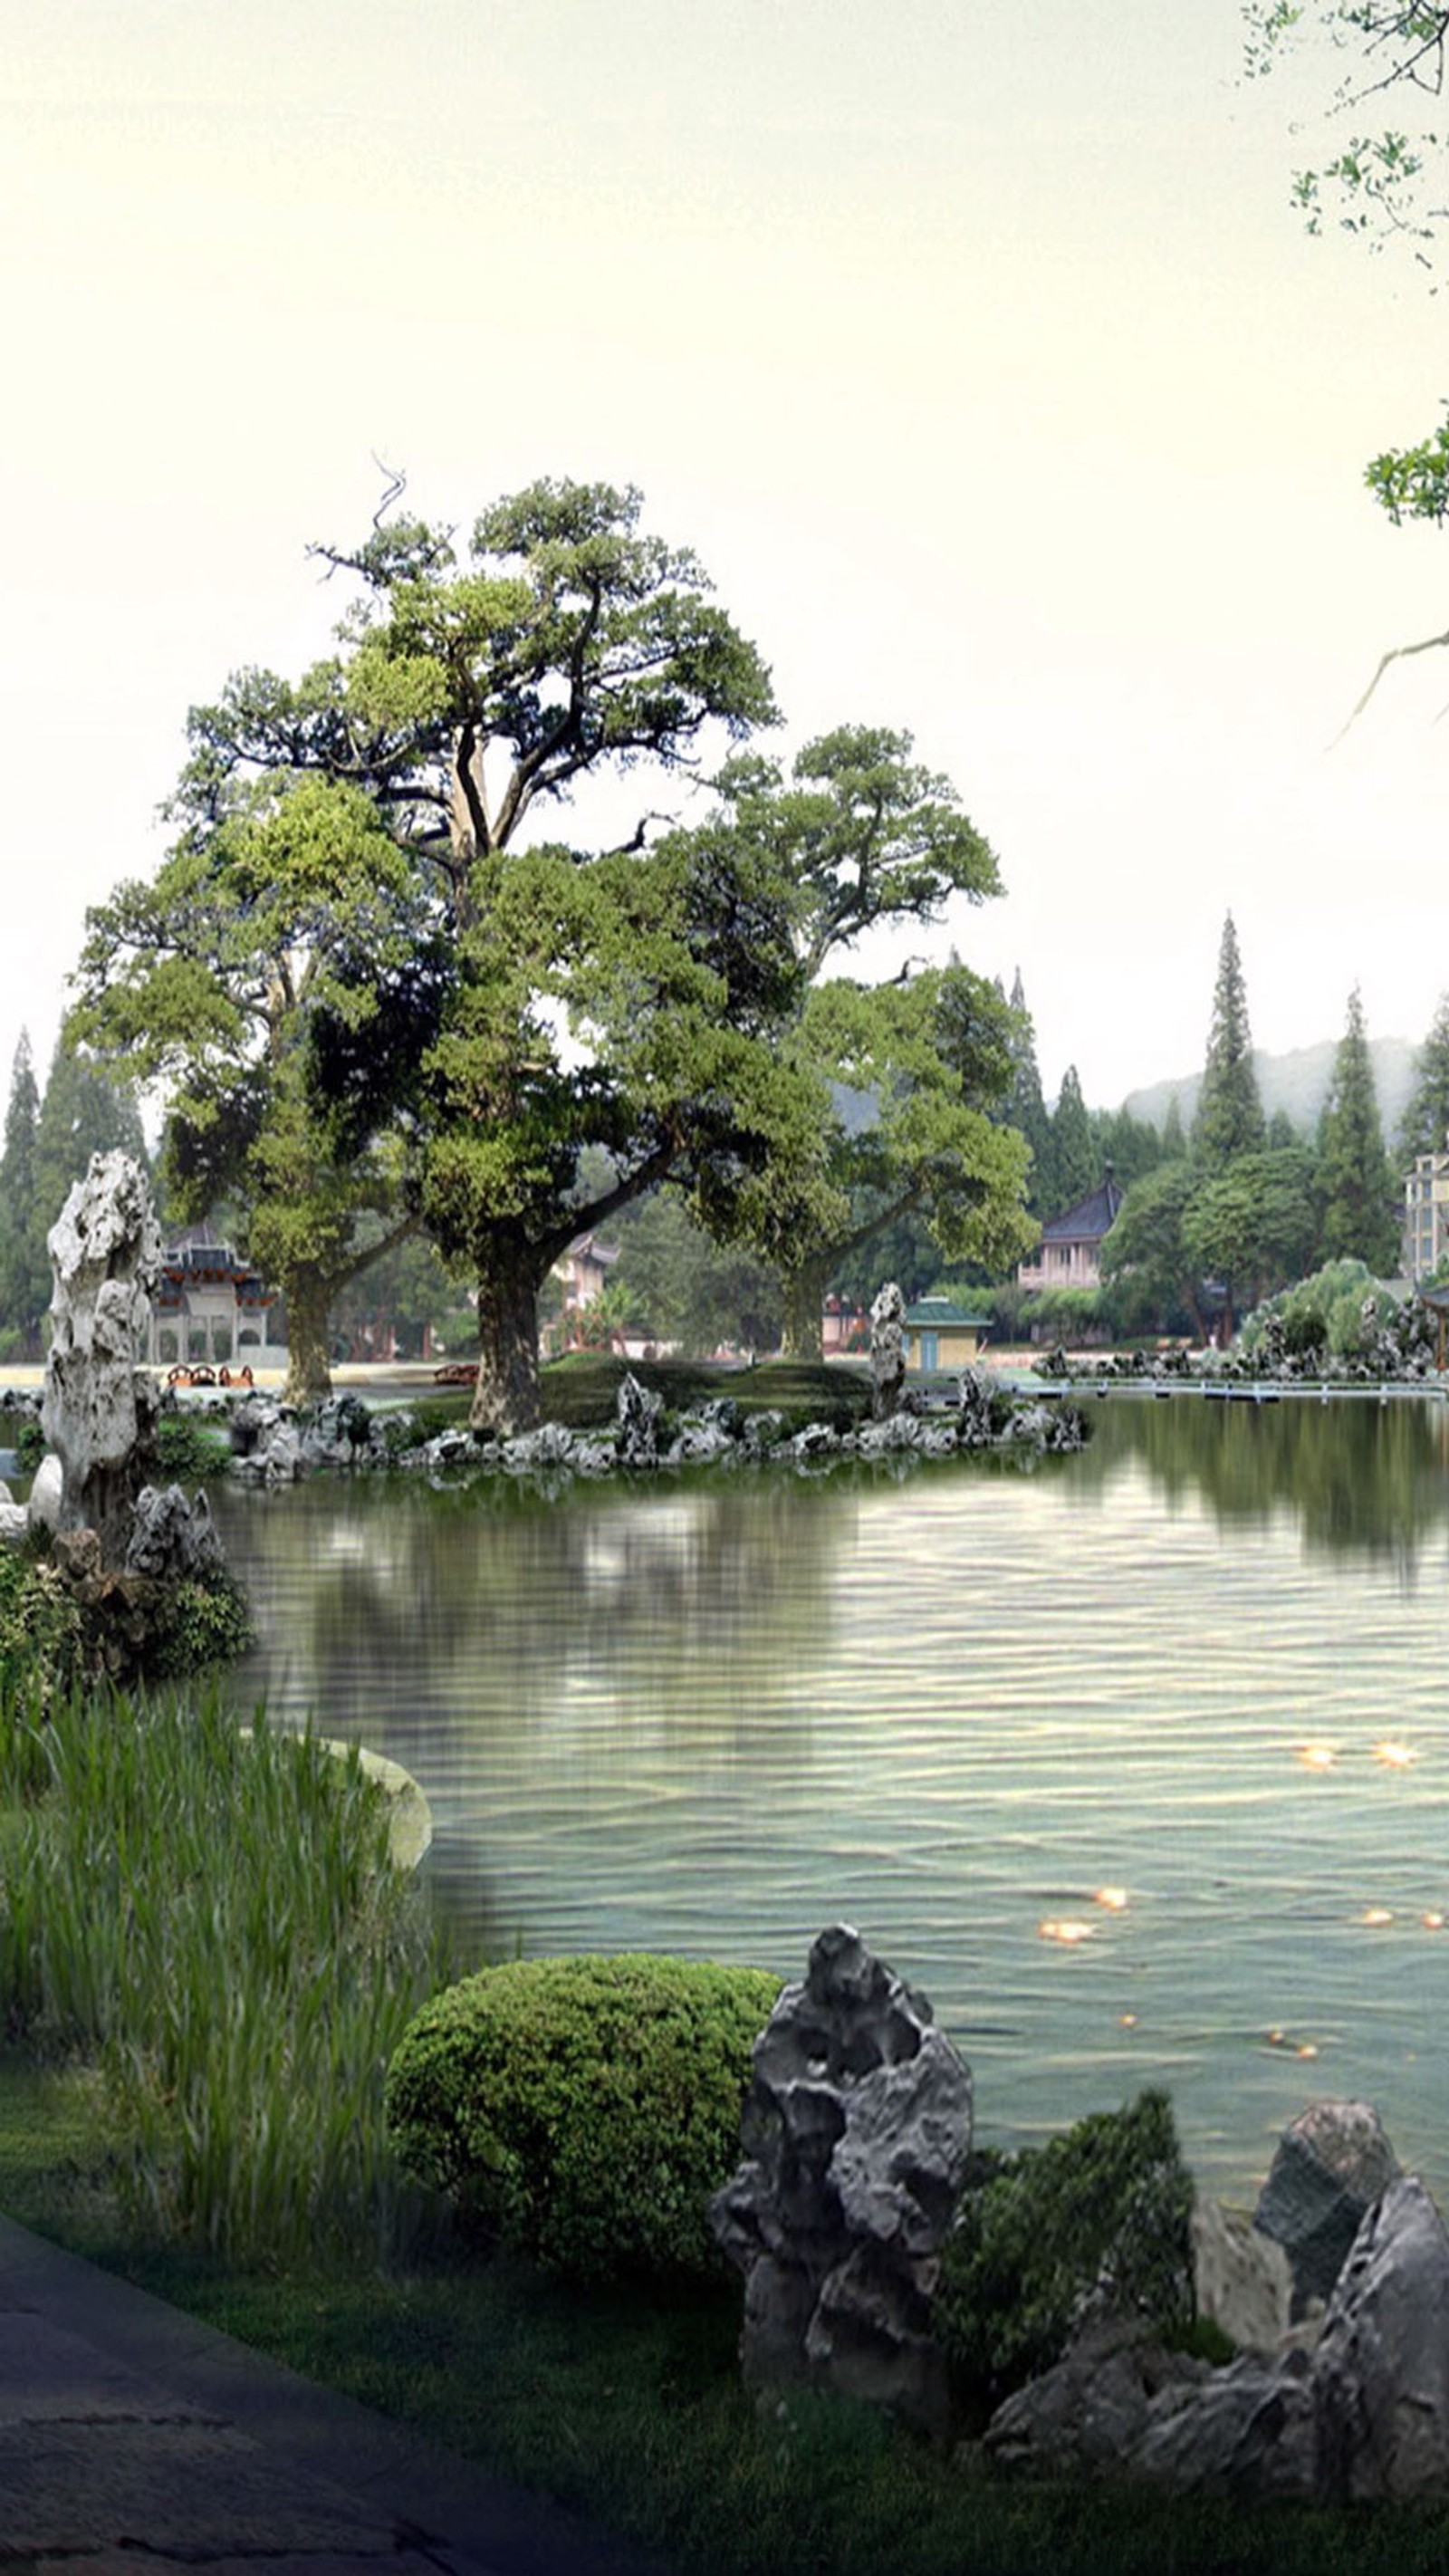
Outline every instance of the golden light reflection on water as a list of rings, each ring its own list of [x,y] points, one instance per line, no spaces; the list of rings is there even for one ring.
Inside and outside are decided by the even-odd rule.
[[[1374,1761],[1391,1768],[1408,1768],[1419,1759],[1418,1751],[1399,1739],[1387,1739],[1375,1744],[1372,1749]]]

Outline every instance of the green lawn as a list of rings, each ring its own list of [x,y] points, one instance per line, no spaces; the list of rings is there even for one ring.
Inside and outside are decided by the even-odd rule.
[[[571,2291],[515,2262],[443,2246],[388,2277],[357,2264],[283,2274],[221,2263],[184,2248],[142,2245],[123,2225],[107,2189],[108,2146],[98,2092],[87,2078],[40,2070],[13,2049],[0,2052],[0,2203],[10,2214],[312,2376],[421,2429],[499,2472],[581,2508],[686,2568],[742,2576],[789,2570],[792,2576],[965,2576],[1173,2576],[1173,2571],[1260,2571],[1269,2576],[1437,2576],[1449,2554],[1449,2511],[1378,2515],[1172,2507],[1146,2496],[1012,2486],[942,2456],[858,2409],[821,2398],[755,2405],[740,2390],[734,2358],[739,2296],[731,2285],[676,2294]]]

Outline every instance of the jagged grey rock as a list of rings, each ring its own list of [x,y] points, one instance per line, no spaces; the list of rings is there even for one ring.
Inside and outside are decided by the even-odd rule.
[[[1401,2169],[1376,2111],[1368,2103],[1328,2100],[1312,2104],[1283,2132],[1254,2214],[1254,2225],[1285,2247],[1293,2274],[1292,2315],[1302,2318],[1311,2299],[1328,2299],[1366,2213]]]
[[[1092,2316],[1073,2339],[1060,2361],[1002,2401],[992,2416],[984,2438],[986,2453],[1004,2467],[1048,2475],[1115,2472],[1130,2458],[1148,2431],[1151,2405],[1166,2387],[1193,2389],[1209,2376],[1209,2364],[1180,2354],[1168,2354],[1141,2319]]]
[[[1134,2475],[1178,2495],[1222,2497],[1255,2502],[1312,2498],[1316,2484],[1316,2412],[1308,2355],[1293,2350],[1270,2364],[1249,2354],[1194,2381],[1183,2375],[1153,2396],[1145,2425],[1130,2444],[1122,2464]]]
[[[1197,2315],[1216,2324],[1237,2348],[1265,2355],[1277,2354],[1290,2330],[1292,2274],[1287,2253],[1279,2242],[1263,2233],[1245,2212],[1228,2209],[1213,2199],[1199,2198],[1190,2216]]]
[[[969,2070],[931,2019],[929,2005],[872,1954],[850,1926],[823,1931],[811,1949],[806,1980],[786,1989],[758,2042],[740,2128],[745,2161],[710,2205],[715,2234],[747,2280],[741,2363],[751,2385],[806,2378],[885,2406],[921,2424],[941,2426],[947,2410],[944,2364],[930,2334],[930,2306],[942,2244],[956,2210],[970,2152],[972,2090]]]
[[[870,1362],[873,1385],[873,1418],[880,1423],[895,1413],[901,1402],[905,1373],[904,1321],[905,1300],[898,1284],[894,1281],[883,1284],[870,1308],[871,1327]]]
[[[162,1581],[215,1579],[224,1569],[224,1557],[205,1493],[199,1490],[191,1502],[176,1483],[163,1488],[144,1486],[136,1501],[126,1559],[126,1571]]]
[[[547,1421],[532,1431],[507,1440],[502,1447],[502,1463],[510,1472],[531,1472],[537,1469],[570,1465],[575,1445],[574,1436],[564,1424]],[[465,1431],[443,1433],[429,1447],[430,1452],[438,1452],[437,1463],[454,1463],[473,1455],[471,1436]],[[442,1442],[462,1443],[444,1452]]]
[[[1318,2442],[1316,2483],[1324,2498],[1341,2502],[1402,2501],[1449,2494],[1449,2239],[1427,2191],[1417,2177],[1398,2175],[1365,2217],[1338,2280],[1312,2364]]]
[[[962,1370],[958,1383],[959,1400],[956,1435],[962,1448],[974,1449],[991,1445],[995,1435],[995,1412],[990,1374],[985,1368],[967,1367]]]
[[[0,1542],[14,1542],[22,1540],[28,1535],[31,1525],[28,1508],[14,1500],[8,1485],[0,1480]]]
[[[664,1400],[659,1394],[647,1389],[629,1371],[620,1383],[617,1398],[617,1444],[619,1463],[627,1468],[657,1464],[659,1452],[659,1429]]]
[[[159,1397],[141,1362],[161,1253],[160,1233],[144,1173],[133,1159],[117,1151],[93,1156],[85,1178],[73,1186],[47,1239],[53,1274],[51,1334],[42,1411],[45,1438],[62,1465],[60,1529],[95,1528],[106,1564],[118,1565],[125,1555],[135,1495],[147,1478]]]

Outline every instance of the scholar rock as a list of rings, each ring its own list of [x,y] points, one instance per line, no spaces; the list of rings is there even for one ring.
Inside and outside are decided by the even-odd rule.
[[[47,1442],[61,1462],[62,1484],[59,1524],[62,1529],[95,1528],[107,1563],[119,1564],[128,1542],[133,1501],[149,1470],[157,1399],[155,1386],[141,1363],[161,1254],[159,1229],[144,1175],[131,1157],[113,1152],[93,1156],[86,1177],[74,1185],[47,1239],[54,1281],[42,1422]]]
[[[888,1281],[879,1291],[870,1309],[871,1323],[870,1361],[873,1385],[872,1414],[877,1421],[884,1421],[896,1412],[901,1402],[905,1372],[904,1320],[905,1302],[898,1283]]]
[[[617,1442],[619,1462],[626,1467],[650,1466],[657,1463],[659,1448],[659,1425],[664,1401],[659,1394],[647,1389],[629,1371],[620,1383],[617,1398]]]
[[[941,2248],[960,2196],[971,2140],[971,2078],[957,2052],[932,2023],[928,2005],[874,1956],[849,1927],[837,1925],[815,1941],[805,1982],[786,1989],[758,2042],[741,2124],[745,2160],[710,2209],[722,2248],[747,2276],[742,2363],[752,2385],[806,2377],[934,2426],[946,2419],[944,2364],[930,2334],[930,2308]]]
[[[223,1554],[204,1491],[189,1501],[178,1484],[164,1488],[144,1487],[137,1498],[126,1558],[126,1571],[162,1581],[213,1580],[224,1570]]]
[[[63,1493],[63,1472],[60,1460],[53,1452],[47,1452],[40,1462],[33,1477],[27,1508],[28,1524],[31,1529],[47,1529],[53,1534],[60,1528]]]

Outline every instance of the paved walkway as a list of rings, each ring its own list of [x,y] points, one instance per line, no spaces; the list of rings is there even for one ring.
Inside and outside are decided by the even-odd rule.
[[[225,2336],[0,2217],[0,2576],[134,2576],[147,2565],[201,2568],[210,2576],[662,2576],[662,2570],[562,2512],[343,2397],[319,2388]]]

